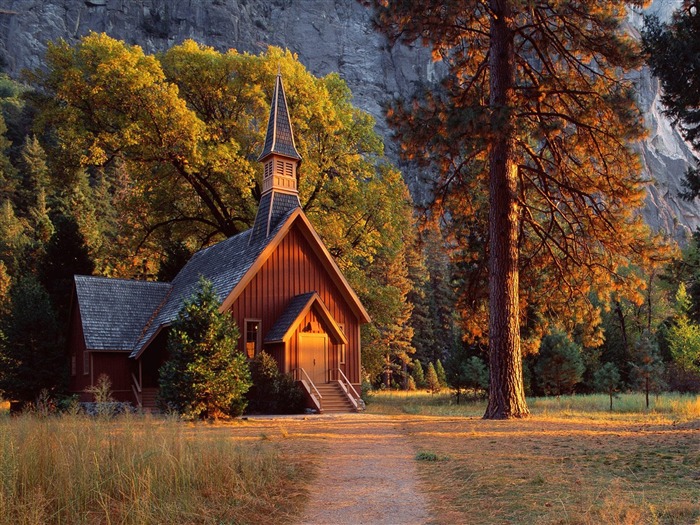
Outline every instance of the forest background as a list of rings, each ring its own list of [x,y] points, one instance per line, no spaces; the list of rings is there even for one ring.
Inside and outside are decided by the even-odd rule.
[[[286,84],[295,131],[303,159],[300,192],[303,207],[375,320],[363,333],[363,360],[369,382],[387,387],[409,387],[408,373],[430,363],[445,369],[452,385],[483,387],[484,328],[483,315],[483,279],[475,278],[450,229],[415,210],[400,174],[386,159],[371,116],[353,107],[348,87],[336,74],[314,79],[292,54],[273,47],[261,55],[221,53],[189,41],[158,55],[146,55],[140,50],[96,33],[73,47],[59,43],[50,48],[43,72],[35,71],[19,83],[4,75],[0,84],[2,111],[0,242],[0,281],[4,372],[0,380],[7,397],[31,401],[43,387],[59,393],[67,371],[63,348],[73,273],[129,278],[169,280],[195,250],[250,227],[256,210],[261,172],[253,160],[260,148],[273,78],[280,66]],[[605,369],[620,388],[699,390],[700,329],[699,238],[693,235],[679,251],[668,250],[652,267],[628,269],[647,286],[637,294],[613,296],[602,302],[593,291],[588,298],[597,317],[585,332],[557,312],[535,312],[536,326],[524,324],[526,389],[535,395],[605,390]]]

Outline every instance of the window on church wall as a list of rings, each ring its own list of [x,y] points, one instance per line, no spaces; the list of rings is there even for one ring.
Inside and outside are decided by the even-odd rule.
[[[272,174],[272,162],[269,162],[265,164],[264,171],[264,177],[267,178],[271,176]]]
[[[244,343],[245,352],[248,359],[252,359],[261,351],[261,320],[249,320],[245,320]]]
[[[286,176],[291,177],[293,176],[293,167],[292,163],[285,163],[285,166]]]
[[[76,376],[77,372],[77,362],[76,355],[72,353],[71,358],[71,376]]]
[[[284,175],[284,167],[282,162],[280,161],[276,161],[276,174],[280,175]]]
[[[86,349],[83,353],[83,373],[84,375],[88,375],[90,371],[90,354]]]

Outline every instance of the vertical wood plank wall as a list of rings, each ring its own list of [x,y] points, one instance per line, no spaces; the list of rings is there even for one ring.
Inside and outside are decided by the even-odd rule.
[[[79,308],[76,304],[72,310],[68,338],[69,360],[68,364],[71,365],[71,358],[75,356],[76,366],[76,373],[74,377],[71,373],[69,380],[69,390],[71,393],[82,393],[90,384],[90,380],[89,369],[87,375],[84,374],[83,364],[84,354],[86,351],[84,335],[80,315]],[[83,395],[81,394],[81,400],[88,400],[82,399]]]
[[[360,383],[359,357],[358,320],[328,272],[296,224],[289,232],[231,307],[231,313],[242,330],[246,318],[262,319],[262,340],[285,309],[290,299],[297,295],[313,291],[317,292],[337,323],[344,324],[348,344],[346,348],[346,364],[340,367],[352,383]],[[295,333],[290,342],[285,370],[289,371],[297,366],[297,338]],[[337,348],[333,346],[329,349],[332,367],[338,367],[335,355]],[[242,351],[243,336],[239,343]]]

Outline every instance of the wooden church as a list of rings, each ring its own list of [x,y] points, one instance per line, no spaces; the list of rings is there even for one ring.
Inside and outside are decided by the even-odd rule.
[[[263,151],[258,160],[264,164],[263,190],[254,225],[251,229],[197,252],[170,283],[116,279],[75,275],[68,347],[71,362],[70,391],[85,401],[92,400],[85,391],[104,373],[111,379],[114,398],[145,409],[155,408],[158,385],[158,370],[167,357],[166,345],[168,329],[183,305],[197,290],[200,276],[210,280],[221,302],[221,311],[229,312],[238,325],[240,333],[239,348],[249,359],[264,350],[276,359],[281,372],[292,373],[306,395],[308,407],[323,412],[358,409],[361,404],[358,394],[361,380],[360,327],[371,319],[302,210],[297,192],[297,172],[301,158],[296,148],[281,77],[277,76]]]

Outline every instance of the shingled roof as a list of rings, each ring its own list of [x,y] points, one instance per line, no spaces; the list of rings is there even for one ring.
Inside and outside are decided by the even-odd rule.
[[[164,283],[82,276],[75,276],[75,284],[86,347],[90,350],[115,351],[132,351],[142,333],[144,327],[167,297],[172,287],[169,283]]]
[[[223,302],[256,261],[280,228],[285,224],[294,210],[292,209],[285,214],[268,237],[258,236],[253,243],[250,238],[253,230],[248,230],[195,253],[171,283],[172,290],[163,306],[159,309],[142,336],[134,346],[130,357],[137,357],[164,326],[171,324],[176,318],[185,301],[194,295],[198,289],[200,276],[208,279],[212,284],[219,301]]]
[[[277,75],[272,101],[265,142],[263,150],[258,159],[262,161],[271,154],[277,154],[298,160],[302,159],[297,151],[295,145],[290,117],[289,116],[285,93],[283,87],[281,75]]]
[[[341,329],[336,323],[328,309],[317,292],[310,292],[295,296],[289,302],[284,312],[277,320],[266,336],[265,343],[274,343],[286,341],[301,320],[311,309],[314,305],[318,305],[316,311],[323,321],[330,336],[335,344],[347,344],[347,340]]]

